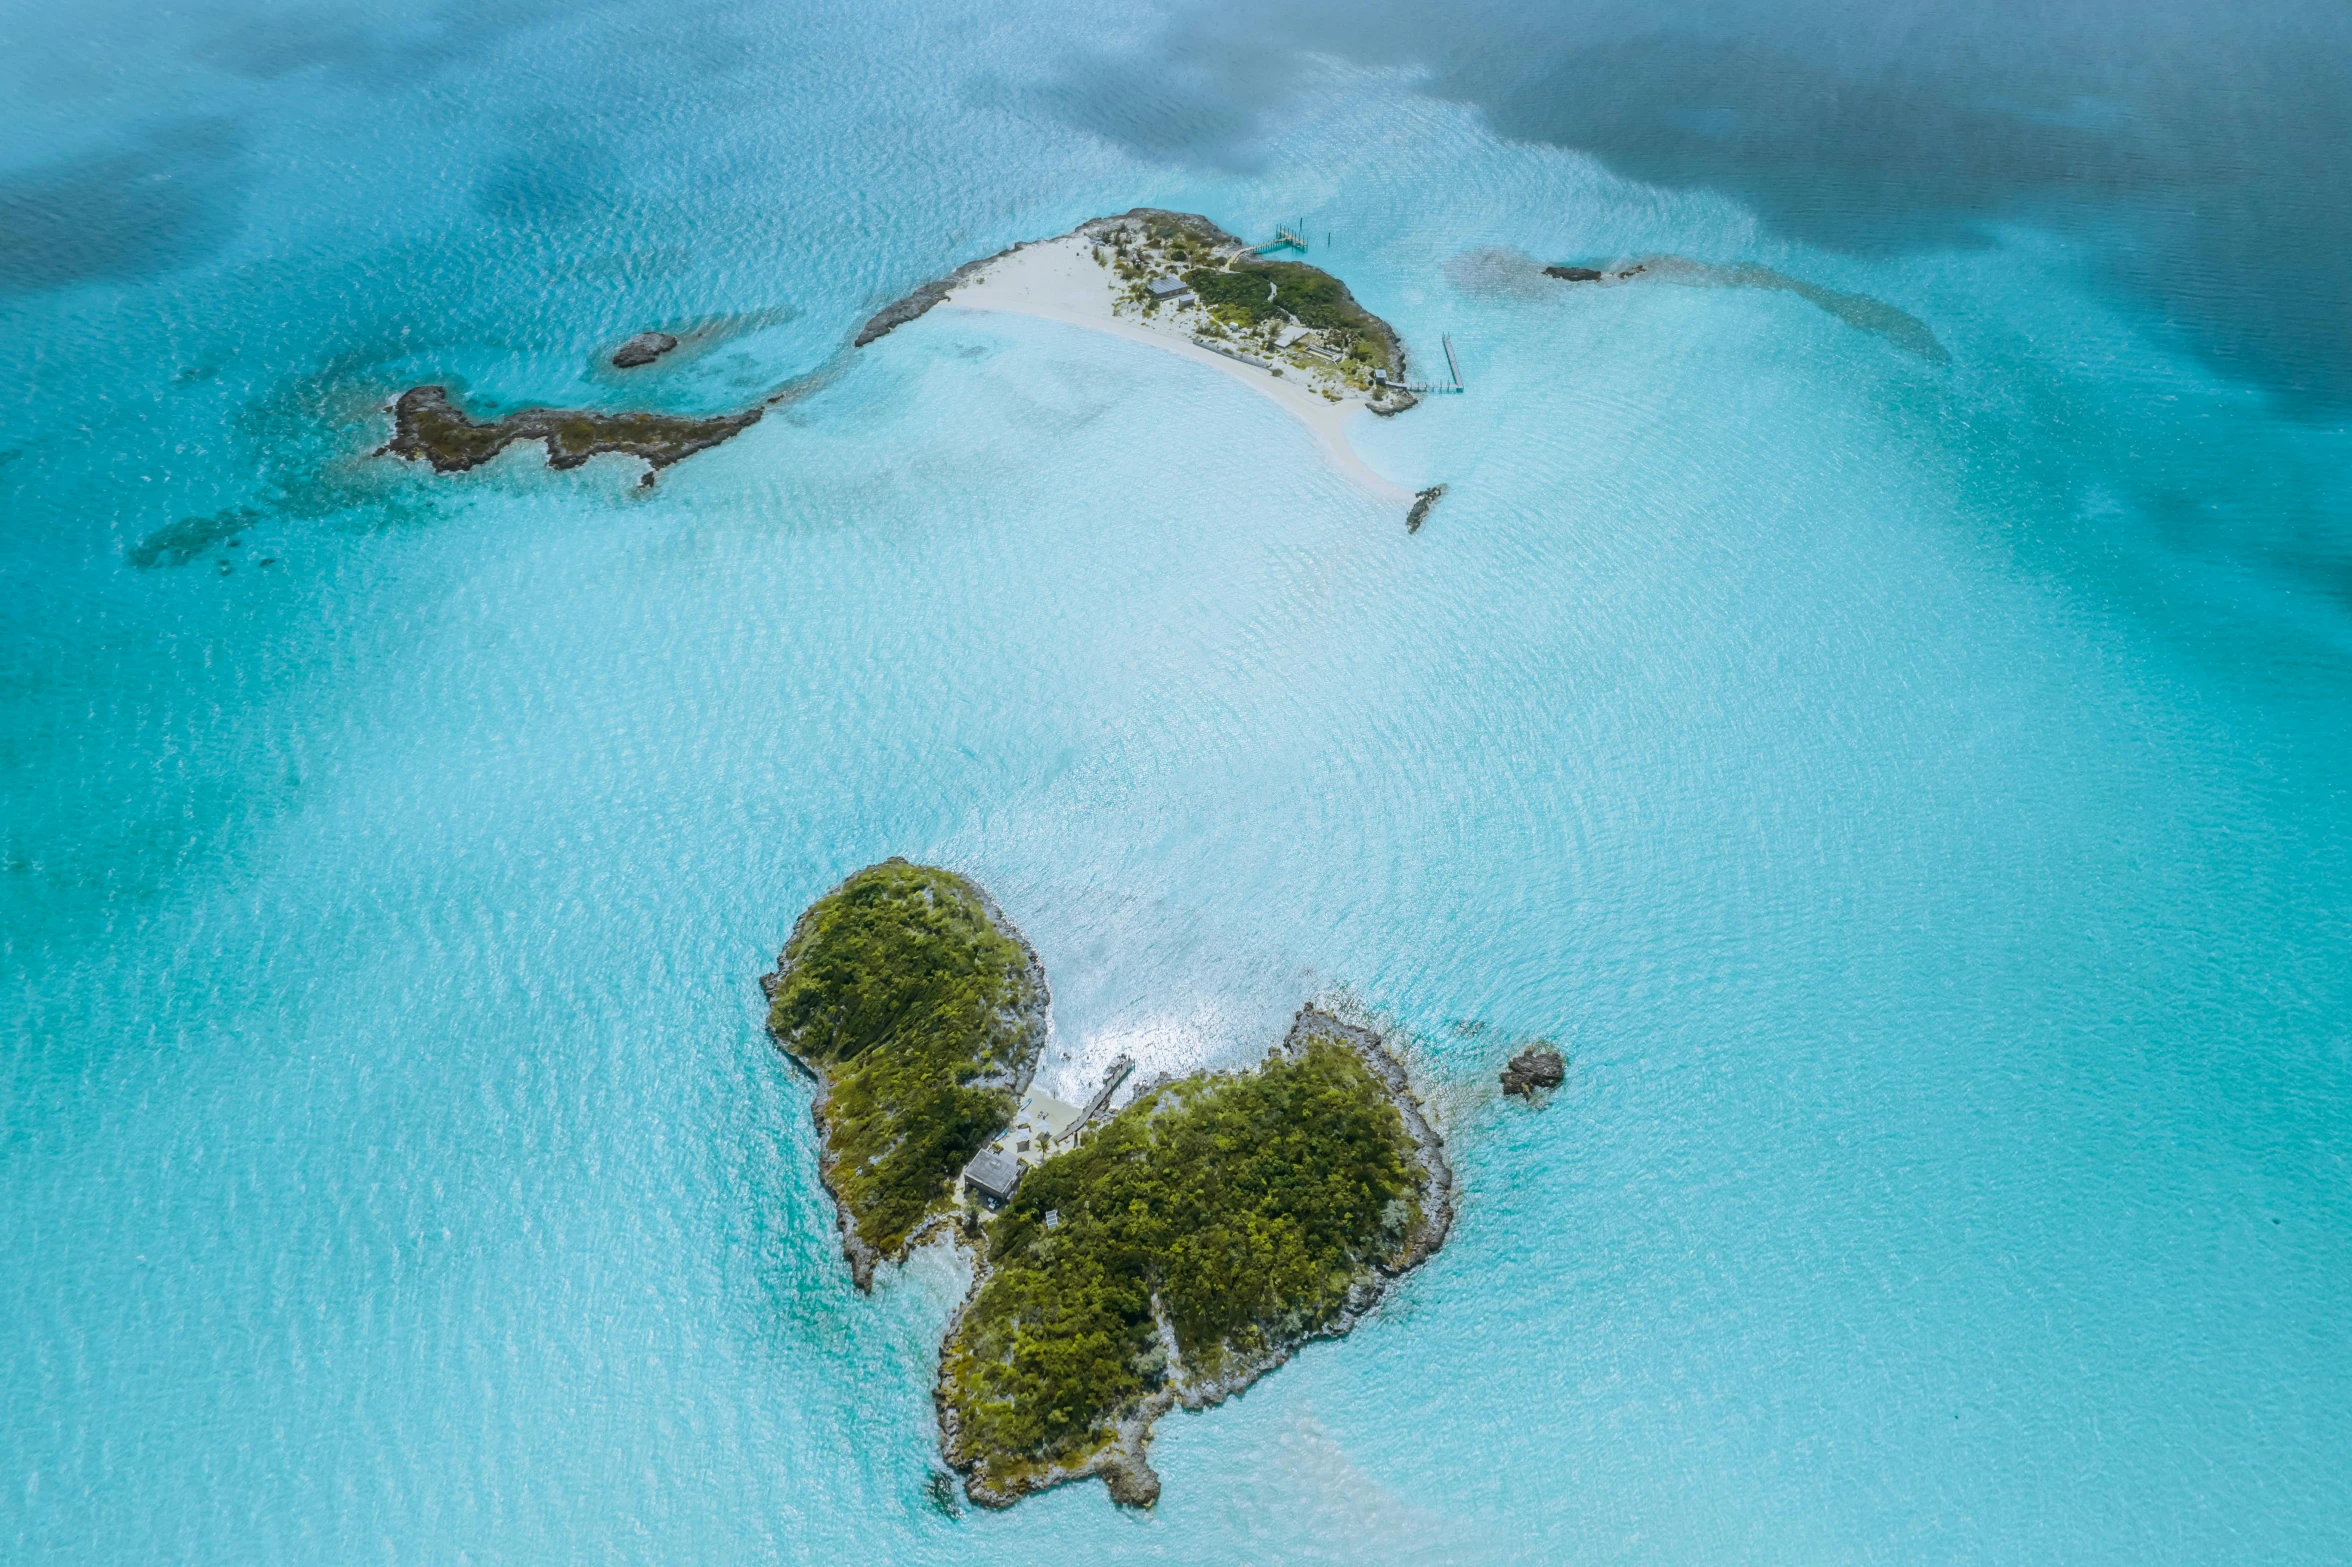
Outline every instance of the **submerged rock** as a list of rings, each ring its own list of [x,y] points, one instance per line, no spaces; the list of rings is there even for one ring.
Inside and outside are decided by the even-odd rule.
[[[1548,1043],[1540,1041],[1519,1051],[1499,1075],[1505,1093],[1532,1098],[1537,1090],[1557,1088],[1565,1079],[1565,1063],[1558,1050]]]
[[[658,331],[649,331],[635,335],[622,344],[610,357],[610,362],[614,367],[624,369],[636,368],[653,362],[678,346],[679,340],[673,335]]]
[[[1571,282],[1599,281],[1604,275],[1600,269],[1581,266],[1553,265],[1543,268],[1545,276]]]
[[[182,518],[141,538],[125,552],[130,564],[139,569],[183,565],[203,554],[207,550],[261,520],[261,514],[246,508],[233,507],[218,513]]]

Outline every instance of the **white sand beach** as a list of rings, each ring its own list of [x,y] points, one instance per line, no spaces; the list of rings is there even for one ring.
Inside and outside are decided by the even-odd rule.
[[[1198,310],[1169,310],[1150,318],[1117,308],[1124,287],[1117,275],[1094,259],[1096,246],[1081,232],[1023,246],[991,262],[954,288],[941,302],[943,307],[1010,312],[1060,321],[1181,355],[1224,373],[1283,407],[1310,428],[1334,465],[1373,496],[1408,507],[1415,499],[1413,493],[1378,474],[1354,451],[1345,434],[1355,418],[1369,417],[1367,400],[1359,393],[1344,390],[1336,401],[1289,374],[1280,376],[1201,346],[1192,339],[1198,327]]]

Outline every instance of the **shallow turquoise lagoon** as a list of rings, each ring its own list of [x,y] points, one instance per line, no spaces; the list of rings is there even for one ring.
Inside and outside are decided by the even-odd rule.
[[[1473,59],[1283,31],[1277,77],[1219,47],[1211,13],[525,6],[400,18],[291,10],[15,18],[1,240],[0,961],[8,1018],[0,1115],[0,1554],[19,1561],[2337,1562],[2352,1555],[2352,989],[2345,425],[2323,341],[2278,364],[2213,346],[2240,319],[2145,282],[2201,191],[2126,188],[2111,234],[2040,194],[1865,243],[1760,185],[1543,134]],[[1304,1000],[1342,992],[1407,1039],[1466,1187],[1455,1239],[1369,1323],[1155,1442],[1164,1500],[1139,1517],[1078,1486],[993,1514],[936,1503],[929,1378],[961,1265],[929,1253],[859,1297],[834,1247],[802,1091],[762,1035],[756,980],[808,899],[894,852],[977,876],[1037,943],[1056,992],[1053,1081],[1075,1087],[1119,1051],[1171,1068],[1254,1059]],[[1208,369],[1055,323],[944,311],[845,356],[867,311],[963,259],[1138,203],[1200,210],[1244,234],[1287,222],[1424,356],[1450,334],[1471,387],[1353,437],[1384,475],[1450,490],[1422,532],[1353,487],[1273,405]],[[617,460],[553,475],[528,451],[440,479],[372,460],[390,394],[431,377],[490,401],[726,408],[813,373],[808,393],[642,492]],[[1907,312],[1946,359],[1772,289],[1548,284],[1536,264],[1661,253],[1758,266]],[[1494,1072],[1531,1035],[1566,1046],[1570,1083],[1540,1114],[1498,1097]],[[597,354],[642,326],[685,323],[711,344],[626,380]]]

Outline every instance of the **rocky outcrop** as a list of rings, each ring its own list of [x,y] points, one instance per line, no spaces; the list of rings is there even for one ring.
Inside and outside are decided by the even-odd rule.
[[[1538,1041],[1515,1054],[1499,1075],[1505,1094],[1534,1098],[1538,1092],[1557,1088],[1565,1079],[1565,1063],[1559,1051],[1547,1042]]]
[[[1417,492],[1415,502],[1407,514],[1408,533],[1417,533],[1434,505],[1446,492],[1445,484],[1439,484]]]
[[[658,331],[647,331],[635,335],[619,346],[610,357],[612,367],[623,369],[637,368],[652,363],[678,346],[680,340],[669,333]]]
[[[1545,276],[1571,282],[1600,281],[1604,276],[1603,270],[1592,267],[1569,265],[1553,265],[1542,268]]]

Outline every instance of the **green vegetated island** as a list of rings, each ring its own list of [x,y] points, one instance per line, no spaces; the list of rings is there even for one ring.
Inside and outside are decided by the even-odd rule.
[[[856,874],[800,916],[767,989],[770,1032],[819,1085],[813,1113],[821,1136],[821,1174],[836,1203],[844,1248],[859,1288],[868,1288],[877,1261],[900,1258],[940,1214],[948,1191],[967,1162],[1011,1120],[1045,1043],[1050,996],[1035,954],[980,888],[952,873],[894,859]]]
[[[973,1248],[974,1283],[944,1337],[936,1398],[943,1454],[975,1502],[996,1507],[1065,1481],[1101,1474],[1119,1503],[1148,1507],[1160,1489],[1146,1456],[1154,1422],[1170,1408],[1205,1408],[1241,1391],[1313,1339],[1346,1333],[1399,1276],[1438,1250],[1452,1222],[1452,1172],[1400,1066],[1371,1032],[1310,1006],[1258,1068],[1148,1083],[1114,1112],[1107,1086],[1084,1111],[1026,1091],[1044,1037],[1047,991],[1033,951],[975,884],[944,871],[893,860],[855,874],[803,914],[766,986],[774,1038],[815,1081],[822,1168],[856,1282],[944,1227]],[[1001,1150],[1018,1133],[1018,1158]]]

